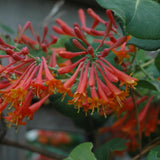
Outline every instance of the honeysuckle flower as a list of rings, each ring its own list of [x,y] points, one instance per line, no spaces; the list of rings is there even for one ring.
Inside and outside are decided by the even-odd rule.
[[[34,49],[38,49],[40,47],[44,52],[47,52],[49,47],[51,46],[49,45],[55,44],[57,42],[57,38],[56,37],[52,35],[50,36],[51,40],[49,43],[47,39],[46,40],[46,36],[48,32],[48,26],[45,26],[44,29],[42,38],[41,40],[40,35],[36,35],[34,32],[32,25],[30,21],[26,22],[26,23],[22,29],[20,25],[19,24],[18,30],[18,34],[16,38],[15,37],[15,42],[22,44],[25,44],[29,46]],[[33,40],[24,34],[24,32],[28,29],[30,30],[32,35],[34,39]],[[38,45],[39,47],[37,47]]]
[[[109,31],[110,30],[114,33],[118,32],[115,30],[117,27],[116,23],[115,22],[111,11],[109,10],[106,11],[107,16],[109,19],[109,21],[104,20],[99,16],[90,8],[89,9],[88,7],[87,12],[94,20],[93,23],[91,27],[87,27],[86,23],[86,19],[84,10],[83,9],[79,9],[78,12],[79,18],[81,23],[80,28],[86,33],[92,36],[104,36],[105,33],[106,35],[107,36],[112,37],[112,33],[107,32],[105,31],[97,30],[96,28],[99,24],[103,24],[105,28]],[[67,23],[62,20],[58,18],[57,20],[56,18],[56,22],[59,26],[60,27],[54,26],[51,28],[57,33],[62,35],[66,35],[70,36],[75,37],[77,36],[74,31],[71,27],[67,25]],[[74,23],[75,26],[79,24],[75,23]],[[110,24],[113,23],[113,26]]]
[[[0,48],[3,47],[3,48],[7,48],[14,49],[15,47],[8,44],[0,37]]]
[[[60,93],[63,93],[64,92],[64,88],[62,82],[61,81],[54,78],[54,76],[53,76],[48,68],[46,61],[44,57],[42,57],[43,62],[44,66],[46,81],[45,82],[48,87],[48,91],[50,95],[54,93],[56,91]]]
[[[127,53],[130,53],[135,52],[135,46],[131,45],[126,46],[127,42],[130,38],[130,36],[127,36],[127,38],[126,42],[121,45],[119,50],[113,49],[112,48],[112,52],[117,56],[117,62],[118,64],[122,64],[124,58],[128,58],[131,56]]]
[[[55,78],[56,74],[52,73],[50,69],[54,69],[57,65],[55,51],[52,52],[52,57],[47,65],[47,63],[45,58],[40,59],[39,57],[34,57],[30,55],[27,47],[22,48],[22,50],[15,52],[12,47],[9,47],[4,43],[0,46],[0,50],[2,50],[7,54],[0,57],[8,59],[8,64],[5,66],[1,65],[0,70],[1,81],[0,90],[1,101],[0,104],[0,113],[7,108],[8,110],[8,116],[3,117],[8,121],[17,125],[24,125],[23,119],[26,117],[31,118],[36,110],[40,107],[49,96],[50,95],[56,92],[62,93],[67,90],[65,90],[61,81]],[[40,100],[36,104],[32,105],[30,104],[35,94]],[[45,34],[43,37],[45,38]],[[63,50],[65,49],[60,49]]]
[[[123,106],[123,102],[128,95],[128,87],[133,87],[136,83],[137,79],[129,76],[123,72],[117,69],[108,62],[106,57],[111,50],[120,46],[126,41],[126,37],[122,37],[117,40],[108,48],[103,49],[105,50],[100,51],[98,50],[102,47],[106,37],[108,36],[111,30],[112,22],[111,20],[106,28],[103,39],[95,50],[86,39],[85,35],[80,27],[76,24],[72,30],[75,36],[85,43],[86,46],[84,46],[76,39],[72,39],[73,44],[78,48],[82,50],[78,52],[64,51],[59,52],[59,56],[70,59],[77,56],[83,56],[79,60],[70,65],[63,67],[58,68],[58,74],[65,74],[75,69],[75,73],[63,84],[67,94],[68,93],[72,98],[71,87],[77,85],[77,89],[73,95],[73,99],[69,101],[69,104],[74,104],[75,107],[79,109],[82,108],[86,112],[90,110],[94,111],[95,109],[99,110],[103,110],[104,115],[110,113],[115,110],[114,106],[121,107]],[[118,83],[120,80],[121,85],[126,84],[126,89],[124,90],[119,89],[114,83]],[[79,76],[79,84],[77,80]],[[87,90],[90,88],[90,91]],[[79,74],[80,71],[80,76]],[[101,74],[101,79],[100,77]]]
[[[128,144],[128,149],[130,150],[134,150],[137,148],[138,144],[136,137],[138,133],[137,128],[137,124],[133,101],[131,100],[133,99],[129,98],[124,102],[124,105],[127,109],[122,112],[120,113],[122,113],[120,117],[112,126],[108,127],[101,128],[99,131],[101,133],[106,133],[104,132],[111,133],[112,138],[113,137],[120,137],[128,139],[130,139],[130,141]],[[140,126],[140,134],[141,136],[143,132],[146,135],[144,136],[148,136],[155,131],[158,125],[158,124],[159,103],[157,107],[155,107],[155,105],[151,103],[153,99],[153,95],[152,97],[150,97],[146,104],[140,111],[138,115],[138,118]],[[137,105],[145,101],[146,101],[147,97],[145,96],[137,100],[136,103]]]

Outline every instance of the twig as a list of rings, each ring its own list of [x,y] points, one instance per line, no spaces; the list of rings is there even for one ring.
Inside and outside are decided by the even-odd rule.
[[[145,154],[153,148],[159,144],[160,144],[160,141],[157,141],[157,142],[149,146],[144,149],[143,150],[142,152],[131,159],[132,160],[136,160],[141,157],[141,156]]]
[[[22,149],[27,150],[29,151],[38,153],[48,157],[57,159],[58,160],[63,160],[61,159],[66,158],[60,155],[58,155],[54,153],[43,149],[35,146],[33,146],[29,144],[23,143],[23,144],[18,142],[6,139],[2,139],[0,144],[7,145],[7,146],[11,146]]]

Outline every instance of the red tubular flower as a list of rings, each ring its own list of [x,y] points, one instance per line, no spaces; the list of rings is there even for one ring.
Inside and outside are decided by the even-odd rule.
[[[36,78],[32,81],[31,85],[37,96],[38,97],[43,97],[44,92],[48,91],[47,90],[47,85],[46,87],[43,83],[42,75],[43,67],[43,61],[41,61],[40,67]]]
[[[118,80],[117,76],[116,76],[110,72],[111,71],[107,69],[110,69],[106,67],[108,66],[106,66],[99,60],[97,60],[97,63],[103,68],[104,72],[107,77],[108,80],[112,82],[116,82],[114,83],[118,82]],[[97,65],[97,67],[98,67],[100,72],[103,74],[103,72],[101,68]]]
[[[113,74],[117,76],[123,85],[123,83],[124,83],[130,86],[131,87],[135,85],[136,85],[136,81],[138,81],[138,79],[134,78],[129,76],[123,72],[117,69],[113,66],[107,61],[103,58],[101,56],[100,59],[104,62],[113,70]]]
[[[59,80],[55,79],[51,73],[50,72],[47,65],[46,61],[44,57],[42,57],[43,62],[44,66],[46,81],[47,82],[45,82],[48,87],[48,91],[50,95],[54,93],[55,93],[55,91],[62,93],[64,92],[64,88],[62,82]]]
[[[117,56],[118,62],[117,60],[118,64],[122,64],[124,58],[128,58],[131,56],[127,53],[135,52],[135,47],[132,45],[130,45],[126,46],[127,42],[130,38],[130,36],[127,36],[126,42],[121,45],[119,50],[115,50],[113,47],[112,52]]]
[[[79,72],[79,71],[84,63],[82,62],[81,62],[77,69],[72,76],[73,77],[71,77],[64,83],[64,87],[66,90],[70,90],[70,89],[74,83],[76,79]]]
[[[57,38],[56,37],[51,35],[50,38],[51,36],[51,40],[49,43],[46,39],[46,36],[48,32],[48,27],[46,26],[45,25],[42,39],[41,41],[40,36],[35,34],[31,23],[29,20],[24,26],[22,30],[20,25],[18,31],[18,33],[17,38],[16,36],[15,41],[16,42],[21,44],[25,44],[28,45],[32,48],[34,49],[39,49],[39,46],[44,52],[48,52],[47,51],[50,46],[51,45],[57,42]],[[32,35],[33,35],[34,40],[33,40],[24,34],[27,29],[29,29],[30,30]],[[37,48],[37,44],[39,45],[38,48]]]
[[[2,80],[1,82],[0,80],[0,89],[4,89],[10,85],[10,81],[6,80]]]
[[[0,47],[3,46],[1,47],[7,48],[14,49],[15,47],[8,44],[0,37]]]
[[[61,28],[66,35],[74,36],[74,32],[73,32],[72,28],[69,27],[65,22],[58,18],[57,20],[56,18],[56,22]],[[54,28],[53,27],[53,29],[54,29]]]
[[[25,101],[22,106],[20,106],[13,111],[14,112],[9,112],[7,117],[6,115],[4,118],[5,119],[12,124],[16,124],[16,126],[19,125],[24,125],[27,123],[23,121],[25,117],[31,118],[30,117],[31,113],[29,109],[29,106],[32,100],[33,96],[32,90],[30,90],[27,95],[25,99]]]
[[[89,61],[86,65],[86,68],[84,72],[83,73],[83,69],[81,70],[80,81],[77,89],[73,96],[73,98],[70,102],[69,100],[69,104],[75,104],[75,105],[78,109],[79,110],[82,106],[83,108],[83,104],[85,104],[87,99],[86,91],[87,85],[87,77],[89,65]]]
[[[56,63],[57,65],[56,60],[56,55],[55,51],[53,51],[51,57],[49,64],[50,67],[56,67]]]
[[[128,37],[124,36],[120,38],[111,46],[111,47],[103,50],[101,54],[102,57],[106,57],[104,56],[108,55],[108,51],[113,50],[111,49],[116,48],[122,45],[127,39],[127,38]]]
[[[107,23],[102,19],[90,8],[88,8],[87,11],[90,16],[99,22],[103,23],[103,24]]]
[[[129,139],[130,141],[127,145],[129,150],[136,150],[138,146],[138,143],[136,137],[138,133],[136,125],[137,125],[135,113],[133,106],[133,102],[131,103],[127,103],[132,99],[130,98],[125,101],[124,106],[127,105],[129,109],[126,113],[126,110],[122,113],[121,118],[118,119],[112,126],[108,127],[101,128],[99,131],[101,133],[105,133],[105,132],[109,133],[110,132],[112,137],[119,137]],[[138,116],[140,127],[140,134],[144,133],[146,135],[144,136],[149,136],[153,131],[154,133],[156,129],[158,124],[158,118],[159,108],[158,106],[155,110],[155,106],[150,102],[153,100],[153,96],[151,97],[150,97],[146,104],[139,113]],[[138,104],[142,102],[147,98],[145,97],[144,97],[135,102]]]
[[[72,41],[74,45],[78,48],[87,52],[87,49],[83,47],[83,46],[77,39],[73,39]]]
[[[63,58],[67,58],[68,59],[81,55],[85,55],[88,54],[84,51],[74,53],[72,52],[66,51],[62,51],[58,53],[60,54],[59,55]]]
[[[105,33],[101,42],[97,49],[98,49],[103,46],[105,40],[107,36],[108,36],[112,26],[112,22],[110,20],[106,25]]]
[[[50,96],[48,93],[45,97],[40,100],[29,107],[29,111],[31,112],[30,117],[32,120],[33,115],[42,105],[49,97]]]
[[[97,86],[98,94],[100,98],[105,99],[103,100],[107,103],[109,103],[109,101],[108,97],[105,93],[103,89],[101,81],[98,76],[97,72],[95,71],[96,78],[97,84]]]
[[[22,76],[25,78],[19,82],[21,83],[18,83],[14,88],[13,85],[11,89],[7,88],[7,90],[2,91],[5,93],[2,96],[5,101],[6,102],[11,103],[11,106],[15,107],[15,108],[22,105],[27,94],[27,92],[30,86],[31,82],[32,79],[37,70],[37,67],[33,66],[29,69],[29,70],[26,76]],[[8,93],[7,91],[8,89]]]
[[[73,70],[75,67],[86,59],[86,57],[84,57],[80,59],[76,62],[68,66],[65,66],[58,69],[58,73],[61,74],[67,73]]]
[[[77,24],[74,28],[74,31],[77,37],[83,41],[87,46],[87,47],[90,46],[90,45],[85,38],[85,36],[78,25]]]
[[[82,27],[86,27],[86,21],[85,14],[83,9],[79,9],[78,12],[79,18],[82,25]]]
[[[89,74],[90,76],[88,81],[88,85],[91,87],[95,86],[94,71],[95,73],[94,63],[92,63],[92,65],[90,69]]]
[[[106,10],[107,17],[108,17],[113,24],[115,28],[118,28],[116,24],[113,16],[111,10]]]

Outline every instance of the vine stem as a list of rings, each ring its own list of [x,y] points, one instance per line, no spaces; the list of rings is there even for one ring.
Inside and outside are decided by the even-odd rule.
[[[135,109],[135,116],[137,124],[138,137],[139,147],[139,153],[140,157],[139,155],[139,160],[141,160],[141,156],[142,146],[141,134],[140,130],[140,126],[138,114],[139,112],[138,111],[138,107],[136,103],[134,92],[133,88],[131,88],[130,91],[133,102]]]
[[[139,154],[132,158],[131,160],[136,160],[141,157],[141,156],[145,154],[149,151],[156,146],[160,144],[160,140],[158,141],[157,141],[154,143],[150,145],[144,149],[143,150],[141,153],[142,154]]]
[[[151,64],[156,60],[152,59],[147,62],[141,65],[141,67],[145,68],[146,67]]]
[[[38,153],[48,157],[53,158],[59,160],[61,160],[65,158],[65,157],[62,156],[49,151],[43,149],[29,144],[23,143],[21,143],[14,141],[6,139],[2,139],[4,140],[1,140],[0,144],[7,145],[7,146],[11,146],[22,149],[27,150],[29,151]]]

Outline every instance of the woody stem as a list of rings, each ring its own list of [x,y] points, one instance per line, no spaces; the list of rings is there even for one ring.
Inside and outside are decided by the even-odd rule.
[[[18,142],[6,139],[2,139],[0,144],[7,145],[7,146],[11,146],[22,149],[27,150],[29,151],[38,153],[48,157],[53,158],[59,160],[63,160],[61,159],[66,158],[62,156],[54,153],[47,150],[45,150],[41,148],[28,144],[23,143],[23,144]]]
[[[141,160],[142,143],[141,138],[140,126],[138,114],[139,112],[138,111],[138,107],[136,103],[134,91],[131,87],[130,91],[133,102],[135,109],[135,116],[137,124],[138,137],[139,149],[139,153],[140,157],[139,155],[139,160]]]
[[[160,140],[159,137],[156,138],[152,141],[155,142],[150,145],[146,147],[142,150],[141,155],[139,154],[132,158],[131,160],[136,160],[141,156],[145,154],[149,151],[156,146],[160,144]]]

